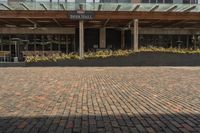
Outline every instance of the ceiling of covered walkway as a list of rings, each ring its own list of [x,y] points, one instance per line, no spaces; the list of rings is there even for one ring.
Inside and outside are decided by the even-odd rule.
[[[0,2],[0,27],[29,27],[37,25],[37,27],[78,27],[78,20],[69,19],[69,12],[79,10],[81,6],[85,11],[89,11],[94,13],[94,19],[85,21],[85,27],[133,27],[133,19],[139,19],[139,27],[172,28],[200,28],[200,4],[145,4],[141,3],[137,4],[125,3],[81,3],[53,3],[29,2],[25,2],[21,3],[17,2]]]

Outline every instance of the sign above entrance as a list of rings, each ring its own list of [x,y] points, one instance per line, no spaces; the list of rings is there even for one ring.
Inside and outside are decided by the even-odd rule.
[[[88,11],[78,10],[76,11],[71,11],[67,14],[69,14],[69,18],[71,19],[78,20],[90,20],[94,18],[94,12]]]

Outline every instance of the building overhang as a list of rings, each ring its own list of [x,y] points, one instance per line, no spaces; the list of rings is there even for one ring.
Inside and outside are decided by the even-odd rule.
[[[200,4],[168,4],[160,3],[162,4],[140,3],[93,3],[82,3],[58,2],[7,2],[2,1],[1,3],[0,1],[0,10],[21,10],[40,11],[70,11],[79,10],[81,6],[81,8],[86,11],[112,11],[116,12],[127,11],[152,12],[200,12]]]
[[[4,27],[6,25],[14,25],[17,27],[30,27],[30,25],[40,27],[78,27],[78,21],[76,20],[70,19],[69,14],[72,11],[76,11],[80,10],[80,7],[85,11],[93,12],[94,16],[91,20],[86,20],[85,27],[129,27],[133,26],[131,22],[135,19],[139,19],[139,27],[176,27],[180,28],[184,27],[193,28],[199,28],[200,22],[200,4],[149,4],[139,3],[135,4],[131,3],[68,3],[32,2],[0,2],[0,27]]]

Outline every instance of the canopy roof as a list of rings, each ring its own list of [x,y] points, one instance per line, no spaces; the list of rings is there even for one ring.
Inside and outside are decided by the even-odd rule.
[[[0,1],[0,10],[27,10],[38,11],[42,10],[59,11],[69,11],[76,10],[80,9],[80,5],[83,9],[83,10],[90,11],[117,11],[115,12],[122,11],[132,11],[151,12],[200,12],[200,4],[158,4],[136,3],[138,4],[132,3],[83,3],[57,2],[10,2]]]

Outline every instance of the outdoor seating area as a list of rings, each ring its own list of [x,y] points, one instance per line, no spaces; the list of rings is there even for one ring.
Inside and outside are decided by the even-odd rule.
[[[10,51],[0,51],[0,62],[6,62],[11,60],[10,57],[10,53],[11,55]]]
[[[10,51],[0,51],[0,62],[13,62],[24,61],[24,59],[28,56],[50,56],[58,54],[60,55],[62,52],[60,51],[21,51],[19,56],[12,56]],[[22,57],[22,61],[21,59]]]
[[[0,62],[23,62],[26,56],[50,56],[54,54],[68,53],[73,52],[75,48],[74,37],[73,35],[66,35],[60,34],[62,35],[57,35],[41,34],[43,35],[33,34],[23,35],[19,34],[15,35],[11,34],[0,34],[0,52],[1,50],[0,57]]]

